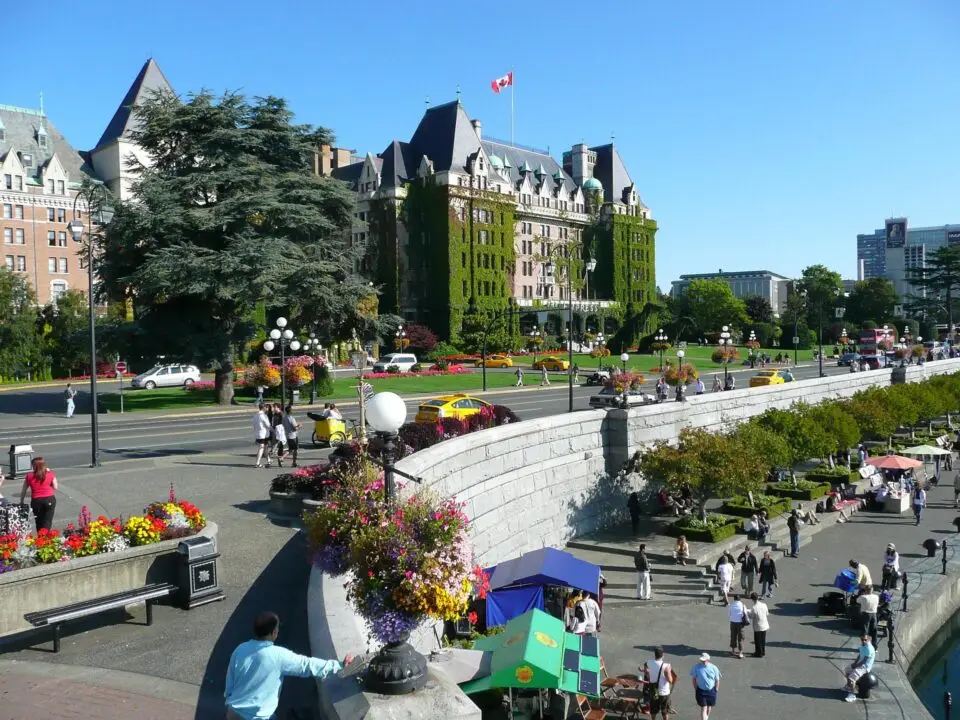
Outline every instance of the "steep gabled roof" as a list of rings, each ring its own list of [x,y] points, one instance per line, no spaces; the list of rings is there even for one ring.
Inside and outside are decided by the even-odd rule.
[[[604,145],[590,148],[590,150],[596,153],[597,160],[593,170],[593,176],[601,182],[604,192],[604,202],[624,203],[622,196],[624,188],[634,185],[613,143]]]
[[[382,160],[381,175],[381,185],[387,187],[399,187],[416,174],[417,166],[412,156],[411,148],[409,143],[393,140],[379,156]]]
[[[99,148],[126,135],[136,127],[136,120],[132,108],[156,92],[167,92],[174,94],[172,87],[165,77],[154,59],[150,58],[143,66],[119,106],[103,134],[95,147]]]
[[[430,108],[426,111],[409,143],[418,159],[423,155],[427,155],[434,164],[435,173],[449,170],[463,171],[468,158],[480,148],[480,140],[459,100],[444,104]]]
[[[488,156],[495,154],[505,161],[506,175],[516,184],[523,176],[521,171],[525,168],[531,170],[531,182],[536,181],[533,185],[540,185],[539,180],[544,178],[550,181],[550,187],[557,187],[555,180],[559,177],[563,178],[562,188],[569,193],[573,192],[576,186],[573,180],[553,157],[543,153],[494,140],[483,140],[482,144]],[[543,174],[535,178],[532,172],[534,168]]]
[[[85,159],[69,144],[50,119],[37,110],[0,105],[0,123],[4,128],[4,140],[0,142],[0,160],[9,152],[32,155],[32,164],[25,168],[27,175],[35,180],[39,180],[42,169],[55,154],[72,183],[82,183],[84,174],[94,176],[92,169],[85,163]],[[46,139],[46,147],[41,147],[38,141],[38,131],[41,126],[45,129]]]

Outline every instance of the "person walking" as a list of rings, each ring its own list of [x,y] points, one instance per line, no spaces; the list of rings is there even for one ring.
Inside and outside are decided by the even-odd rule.
[[[651,720],[655,720],[658,713],[662,720],[667,720],[668,715],[675,714],[671,705],[671,692],[677,677],[670,663],[665,660],[662,646],[656,646],[654,650],[654,658],[646,661],[642,669],[648,680],[650,691],[650,710]]]
[[[260,468],[264,467],[262,461],[265,456],[266,462],[266,467],[270,467],[270,457],[269,446],[271,435],[271,424],[264,405],[259,405],[258,410],[253,419],[253,425],[255,440],[258,449],[255,463],[255,467]]]
[[[627,505],[631,520],[632,533],[635,535],[638,533],[641,514],[641,503],[639,493],[635,491],[629,495]]]
[[[900,572],[899,559],[899,555],[894,544],[890,542],[886,548],[883,561],[881,590],[896,589]]]
[[[36,528],[38,535],[41,529],[51,530],[56,504],[56,492],[58,488],[58,483],[54,472],[47,467],[43,458],[38,456],[32,460],[32,470],[26,474],[20,494],[19,504],[24,506],[26,494],[29,488],[31,496],[30,506],[35,518]]]
[[[651,598],[652,592],[650,576],[650,567],[648,559],[645,552],[646,545],[641,543],[634,557],[634,561],[637,572],[637,580],[636,595],[637,599],[648,600]]]
[[[712,664],[710,655],[704,651],[699,657],[699,663],[693,666],[690,672],[697,704],[700,708],[700,720],[707,720],[716,704],[722,675],[716,665]]]
[[[755,648],[754,657],[760,658],[765,657],[767,632],[770,628],[768,617],[769,611],[768,607],[755,592],[750,595],[753,605],[747,612],[754,631],[754,640]]]
[[[599,605],[593,594],[588,592],[584,594],[582,602],[584,611],[584,634],[590,635],[596,637],[600,626],[601,610]]]
[[[66,406],[66,418],[72,418],[75,411],[75,399],[78,393],[72,387],[72,383],[67,383],[64,393],[64,397]]]
[[[540,386],[542,387],[550,385],[547,369],[545,365],[541,364],[541,377]]]
[[[736,657],[743,658],[744,627],[748,621],[746,615],[746,609],[738,594],[733,594],[733,601],[728,607],[728,616],[730,635],[730,640],[731,654]]]
[[[861,645],[858,651],[857,659],[843,670],[847,681],[844,687],[847,693],[845,700],[847,702],[855,702],[856,698],[855,689],[857,681],[872,670],[876,653],[869,635],[865,634],[861,636]]]
[[[960,471],[955,475],[954,484],[954,502],[955,508],[960,508]]]
[[[717,579],[720,586],[720,591],[723,597],[724,606],[729,606],[729,595],[731,588],[733,577],[734,566],[731,557],[725,552],[720,558],[716,567]]]
[[[292,462],[292,467],[298,467],[298,453],[299,447],[298,432],[302,425],[296,419],[293,414],[293,406],[288,403],[283,418],[283,425],[287,441],[287,448],[291,456]]]
[[[272,444],[277,453],[277,461],[278,467],[282,467],[285,454],[287,441],[284,420],[284,414],[279,404],[276,404],[271,418],[272,432]]]
[[[799,557],[800,538],[799,534],[800,520],[798,515],[798,511],[794,509],[788,518],[787,523],[790,540],[790,557],[795,558]]]
[[[523,371],[521,367],[517,367],[515,373],[517,380],[514,387],[523,387],[524,385],[523,379],[524,375]]]
[[[912,495],[912,504],[917,526],[919,526],[921,522],[923,509],[926,507],[926,492],[919,483],[915,488]]]
[[[698,377],[695,384],[695,394],[699,396],[704,394],[705,390],[705,386],[701,378]]]
[[[750,545],[746,545],[744,551],[738,556],[737,561],[740,565],[741,573],[740,584],[746,595],[752,593],[754,589],[754,583],[758,566],[757,560],[751,549]]]
[[[723,391],[723,385],[719,377],[715,375],[712,390],[712,392],[716,392]]]
[[[234,650],[228,665],[225,686],[226,720],[268,720],[275,717],[284,676],[323,679],[353,662],[353,657],[348,654],[343,661],[320,659],[297,654],[290,650],[276,645],[280,624],[279,618],[274,612],[262,612],[255,618],[253,626],[254,638],[241,644]]]
[[[873,592],[873,585],[867,585],[862,588],[863,593],[856,599],[859,606],[861,631],[862,635],[869,635],[873,646],[876,647],[878,643],[877,634],[878,630],[877,625],[877,615],[879,603],[879,596]]]
[[[777,571],[775,562],[771,555],[771,551],[767,550],[760,561],[758,567],[758,571],[760,586],[760,597],[773,598],[773,589],[778,583]]]

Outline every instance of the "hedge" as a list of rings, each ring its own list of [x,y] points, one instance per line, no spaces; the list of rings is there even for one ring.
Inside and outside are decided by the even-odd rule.
[[[713,524],[701,529],[689,527],[688,522],[699,522],[698,518],[687,516],[669,525],[664,533],[673,537],[685,536],[688,541],[715,543],[728,538],[736,534],[738,528],[742,522],[740,518],[717,515],[708,515],[708,519],[727,518],[725,523],[718,525]]]
[[[848,470],[844,467],[832,469],[824,467],[820,468],[816,468],[804,474],[804,480],[810,482],[819,484],[830,483],[834,485],[844,483],[854,483],[860,480],[860,476],[857,470]]]
[[[796,488],[792,482],[774,483],[769,487],[767,493],[795,500],[813,500],[824,496],[832,490],[832,484],[828,482],[824,483],[815,483],[808,481],[798,481]]]
[[[751,506],[747,497],[736,497],[725,500],[721,508],[722,513],[742,517],[750,517],[762,510],[766,510],[769,519],[790,511],[791,505],[789,498],[760,494],[754,495],[755,506]]]

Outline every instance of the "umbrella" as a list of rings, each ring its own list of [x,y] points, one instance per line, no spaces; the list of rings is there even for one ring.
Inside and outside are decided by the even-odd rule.
[[[464,692],[471,694],[492,688],[556,689],[595,697],[599,697],[600,667],[598,639],[590,636],[580,636],[566,632],[562,621],[535,608],[511,620],[502,634],[481,638],[475,641],[474,650],[489,654],[489,660],[477,663],[478,673],[489,672],[487,676],[459,683]]]
[[[888,455],[876,457],[868,458],[866,463],[882,469],[901,470],[913,469],[922,467],[923,463],[917,460],[896,455]]]
[[[903,455],[934,456],[948,455],[952,454],[950,450],[946,450],[938,447],[926,445],[922,445],[909,448],[901,451]]]

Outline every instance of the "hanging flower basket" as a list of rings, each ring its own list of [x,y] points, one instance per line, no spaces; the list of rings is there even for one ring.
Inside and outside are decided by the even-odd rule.
[[[696,380],[700,376],[695,366],[689,363],[685,363],[679,366],[670,366],[664,372],[664,378],[668,385],[675,386],[679,384],[688,385]]]
[[[736,347],[725,346],[716,349],[711,355],[711,359],[714,363],[721,364],[728,364],[739,360],[739,352]]]
[[[628,370],[625,374],[622,370],[615,370],[609,377],[604,380],[605,387],[614,389],[616,393],[621,393],[625,391],[635,391],[639,390],[644,380],[643,374]]]

